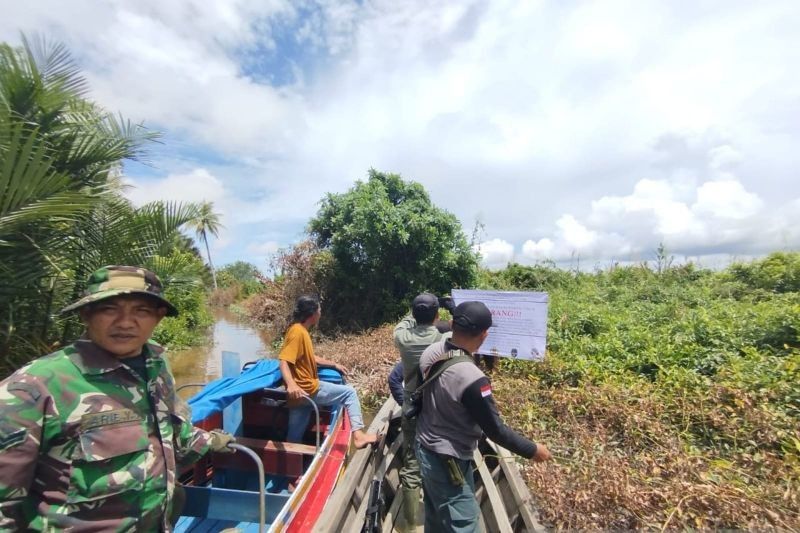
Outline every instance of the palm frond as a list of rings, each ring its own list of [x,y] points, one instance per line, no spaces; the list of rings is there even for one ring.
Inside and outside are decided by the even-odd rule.
[[[122,162],[126,159],[144,161],[146,147],[160,138],[158,133],[107,112],[86,98],[88,87],[66,48],[39,37],[22,38],[22,47],[16,48],[0,43],[0,279],[0,368],[16,365],[14,357],[36,345],[38,353],[44,344],[57,338],[68,339],[78,330],[74,319],[56,317],[56,311],[79,294],[90,271],[107,264],[127,264],[151,267],[172,287],[195,287],[205,275],[205,267],[181,240],[181,229],[204,215],[199,205],[157,201],[137,209],[121,195]],[[207,230],[215,235],[220,222],[210,208]]]
[[[69,93],[75,97],[84,97],[88,92],[88,85],[81,75],[80,70],[67,49],[62,43],[51,43],[41,35],[34,35],[30,40],[23,34],[21,38],[25,52],[28,58],[31,69],[35,69],[44,84],[49,87],[56,88]]]
[[[197,215],[193,220],[189,221],[189,225],[195,232],[199,236],[208,233],[217,236],[220,229],[224,228],[220,221],[220,215],[214,212],[213,202],[206,201],[199,204],[199,211]]]
[[[30,129],[21,123],[10,127],[0,128],[3,132],[0,136],[0,154],[4,158],[0,167],[0,236],[13,232],[21,225],[40,220],[49,224],[59,220],[74,220],[76,214],[87,211],[96,199],[82,191],[69,191],[70,180],[68,176],[53,171],[49,148],[38,141],[37,129]]]
[[[172,253],[168,255],[157,255],[150,258],[145,266],[156,273],[162,281],[166,287],[176,288],[180,290],[190,290],[202,284],[203,267],[196,257],[186,252],[180,253]]]

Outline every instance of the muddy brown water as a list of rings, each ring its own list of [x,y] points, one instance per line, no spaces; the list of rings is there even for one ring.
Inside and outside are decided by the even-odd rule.
[[[207,383],[221,377],[221,360],[223,351],[237,352],[240,357],[240,364],[264,358],[276,357],[271,348],[272,337],[266,332],[255,328],[227,309],[214,309],[215,323],[208,344],[184,350],[171,352],[168,357],[172,371],[178,386],[193,383]],[[182,397],[187,398],[197,393],[200,388],[190,387],[179,391]]]

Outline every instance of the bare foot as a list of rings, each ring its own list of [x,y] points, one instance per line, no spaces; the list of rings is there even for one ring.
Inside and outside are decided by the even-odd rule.
[[[360,449],[377,442],[380,436],[376,434],[366,433],[362,430],[358,430],[353,432],[353,442],[356,449]]]

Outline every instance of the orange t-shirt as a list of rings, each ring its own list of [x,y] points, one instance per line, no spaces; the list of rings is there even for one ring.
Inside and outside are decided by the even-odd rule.
[[[278,359],[289,363],[292,376],[299,387],[309,395],[315,394],[319,387],[319,381],[313,347],[308,330],[299,323],[294,323],[287,331]]]

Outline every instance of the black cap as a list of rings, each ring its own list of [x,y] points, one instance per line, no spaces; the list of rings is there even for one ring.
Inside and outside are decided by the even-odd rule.
[[[437,297],[430,293],[422,293],[415,297],[412,302],[412,309],[423,310],[438,309],[439,305]]]
[[[453,324],[458,326],[461,329],[477,333],[487,330],[492,326],[492,316],[490,311],[484,303],[477,301],[468,301],[460,304],[453,310]]]

